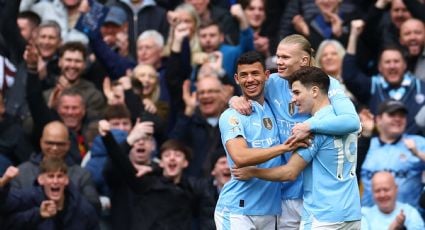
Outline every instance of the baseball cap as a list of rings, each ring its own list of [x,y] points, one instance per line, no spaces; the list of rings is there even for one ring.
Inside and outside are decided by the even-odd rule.
[[[127,16],[125,12],[122,8],[115,6],[111,6],[109,9],[109,11],[104,21],[104,23],[113,23],[117,25],[122,26],[127,20]]]
[[[393,100],[389,100],[382,102],[378,107],[378,114],[380,115],[384,113],[393,113],[397,111],[401,111],[407,114],[408,113],[408,109],[406,107],[401,101]]]

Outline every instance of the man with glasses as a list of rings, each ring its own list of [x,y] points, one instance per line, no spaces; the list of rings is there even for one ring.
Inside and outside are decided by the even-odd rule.
[[[23,163],[18,167],[20,172],[18,176],[12,181],[12,187],[19,188],[30,188],[33,186],[34,182],[39,174],[39,166],[44,158],[63,158],[67,164],[69,169],[68,174],[70,179],[77,187],[83,196],[98,210],[100,210],[100,203],[97,191],[91,179],[89,172],[74,163],[68,154],[70,147],[69,133],[67,127],[62,122],[54,121],[49,123],[44,127],[41,139],[40,138],[41,153],[33,153],[29,161]]]

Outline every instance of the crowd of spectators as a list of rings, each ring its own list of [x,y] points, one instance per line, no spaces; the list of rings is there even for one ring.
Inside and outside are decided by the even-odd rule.
[[[397,200],[397,207],[390,210],[393,216],[407,223],[417,217],[415,209],[425,217],[425,191],[422,176],[425,167],[425,2],[418,0],[387,0],[365,1],[343,0],[40,0],[0,0],[0,175],[6,174],[0,182],[0,228],[21,229],[39,226],[48,229],[69,225],[68,229],[93,228],[93,222],[85,219],[91,216],[100,229],[215,229],[213,213],[221,189],[231,176],[217,123],[232,96],[242,94],[234,78],[237,58],[244,52],[255,50],[263,55],[271,72],[276,72],[276,49],[280,40],[291,34],[301,34],[311,42],[317,66],[344,85],[345,92],[356,105],[362,124],[362,130],[358,145],[357,175],[361,181],[362,205],[369,208],[363,213],[383,212],[375,187],[382,181],[390,181],[384,185],[393,189],[392,197]],[[30,201],[10,205],[1,203],[15,190],[30,190],[35,188],[42,192]],[[50,179],[66,174],[66,180],[53,185],[42,179],[53,172],[47,165],[53,165],[56,173]],[[71,215],[68,209],[83,206],[93,206],[85,213]],[[55,206],[43,202],[42,196],[60,196]],[[412,210],[397,216],[401,204],[408,205]],[[61,162],[48,162],[48,158],[60,158]],[[24,211],[30,206],[37,208],[35,212]],[[376,174],[382,170],[391,174]],[[16,170],[6,169],[16,165]],[[373,222],[369,217],[369,229]]]

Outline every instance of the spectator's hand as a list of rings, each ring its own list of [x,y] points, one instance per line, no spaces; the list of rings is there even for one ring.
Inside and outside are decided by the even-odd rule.
[[[256,167],[254,166],[249,166],[240,168],[236,168],[234,165],[231,169],[231,172],[234,177],[238,180],[249,180],[254,177],[253,173],[253,169],[254,171]]]
[[[295,30],[299,33],[307,37],[308,37],[310,33],[309,32],[309,28],[307,24],[302,16],[298,14],[293,17],[292,22],[293,25]]]
[[[181,22],[177,24],[174,30],[174,39],[180,43],[181,45],[181,43],[186,36],[187,38],[190,34],[190,26],[189,24],[184,22]]]
[[[40,206],[40,216],[43,218],[50,218],[56,215],[57,213],[57,206],[55,202],[51,200],[43,200]]]
[[[195,52],[193,58],[193,62],[198,65],[201,65],[207,62],[209,57],[209,55],[207,53],[203,52]]]
[[[237,19],[239,23],[240,29],[243,30],[249,27],[249,24],[244,12],[241,5],[239,4],[233,4],[230,9],[230,11],[231,15]]]
[[[254,33],[254,46],[255,50],[261,53],[267,57],[268,55],[269,57],[269,40],[268,38],[264,36],[260,36],[258,33]]]
[[[209,54],[208,63],[213,70],[218,71],[221,69],[222,69],[223,55],[220,51],[215,51]]]
[[[389,228],[389,230],[394,230],[403,229],[401,228],[405,225],[404,224],[406,217],[403,210],[401,210],[399,214],[398,214],[394,220],[390,225]]]
[[[403,141],[405,145],[413,155],[417,156],[418,151],[416,145],[415,141],[412,139],[404,138]]]
[[[144,137],[148,136],[152,136],[154,132],[154,123],[151,121],[147,121],[141,122],[140,119],[137,119],[136,123],[131,131],[127,137],[127,143],[131,146],[139,140]]]
[[[98,129],[99,133],[101,136],[105,136],[109,131],[110,133],[111,128],[110,123],[106,120],[100,120],[98,124]]]
[[[51,108],[56,108],[59,98],[64,89],[68,88],[71,86],[69,82],[65,77],[61,76],[58,79],[58,80],[55,87],[52,91],[49,97],[48,102],[48,107]]]
[[[239,113],[243,115],[250,115],[252,112],[252,106],[251,102],[244,97],[242,96],[235,96],[231,97],[228,103],[229,105],[229,107],[234,109]]]
[[[374,116],[368,109],[362,109],[359,114],[360,122],[361,120],[362,130],[362,135],[366,137],[370,137],[372,134],[374,127],[375,127]]]
[[[192,92],[191,94],[190,85],[191,84],[190,80],[185,80],[182,87],[183,95],[183,99],[185,103],[185,110],[184,112],[186,116],[192,116],[195,111],[197,104],[197,94],[196,92]]]
[[[291,134],[292,139],[291,144],[295,142],[298,142],[308,138],[311,134],[310,125],[306,122],[302,122],[304,123],[297,123],[292,129],[292,136]]]
[[[18,168],[13,166],[9,166],[6,170],[2,177],[0,179],[0,187],[3,187],[8,183],[14,178],[19,175],[19,170]]]
[[[328,18],[331,24],[332,32],[336,37],[340,37],[341,36],[343,31],[342,30],[342,26],[343,22],[341,18],[340,18],[338,14],[331,12],[324,12],[325,16],[326,17]]]
[[[379,9],[384,9],[393,1],[391,0],[377,0],[375,4],[375,7]]]
[[[167,14],[167,20],[171,27],[173,27],[177,25],[180,21],[180,13],[176,11],[168,11]]]
[[[362,32],[364,28],[365,22],[363,20],[359,19],[355,20],[353,20],[351,21],[351,25],[350,36],[359,37]]]
[[[223,88],[222,93],[220,93],[221,100],[225,103],[222,104],[225,104],[227,107],[226,102],[228,102],[234,94],[234,87],[230,85],[223,85]]]
[[[136,175],[136,177],[141,177],[147,174],[148,173],[152,172],[153,170],[151,166],[143,165],[133,164],[133,166],[137,172]]]
[[[86,13],[90,11],[90,5],[88,1],[89,0],[81,0],[78,10],[78,11],[82,13]]]
[[[157,112],[157,108],[155,104],[151,99],[146,98],[142,100],[144,101],[143,102],[145,111],[150,112],[148,113],[156,114]]]

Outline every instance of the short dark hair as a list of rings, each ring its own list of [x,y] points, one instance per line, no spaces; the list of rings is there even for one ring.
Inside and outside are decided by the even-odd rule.
[[[407,50],[399,45],[395,44],[390,44],[385,46],[380,50],[378,58],[380,59],[378,60],[380,63],[383,53],[386,51],[390,51],[388,50],[399,52],[401,55],[404,62],[407,63],[407,60],[408,54]]]
[[[211,26],[217,26],[218,28],[220,33],[222,33],[223,30],[222,29],[219,23],[213,20],[204,20],[206,21],[202,21],[199,27],[198,31],[202,29],[204,29]]]
[[[175,139],[169,139],[162,144],[160,148],[159,155],[160,159],[162,157],[162,153],[167,150],[174,150],[181,151],[184,153],[186,160],[190,161],[192,157],[192,150],[187,146],[181,142]]]
[[[45,173],[51,172],[55,172],[59,171],[64,173],[67,174],[68,172],[68,168],[64,160],[64,159],[57,157],[44,157],[41,163],[40,164],[40,174]]]
[[[32,23],[33,26],[37,26],[40,25],[41,21],[41,20],[40,16],[36,13],[31,11],[23,11],[18,14],[18,19],[25,19]]]
[[[118,119],[125,118],[131,119],[131,114],[129,110],[125,104],[118,104],[116,105],[108,105],[105,111],[105,115],[104,116],[106,120],[114,119]]]
[[[258,62],[262,65],[263,69],[266,70],[265,60],[263,55],[256,51],[250,51],[245,53],[244,53],[238,58],[237,62],[237,66],[242,65],[248,64],[252,64]]]
[[[74,42],[68,42],[63,45],[59,48],[59,57],[62,57],[66,51],[78,51],[82,53],[84,61],[85,59],[86,61],[87,54],[87,50],[84,44],[80,42],[76,42],[72,41]]]
[[[329,77],[324,71],[317,67],[309,66],[304,66],[306,67],[302,67],[298,70],[291,74],[288,78],[290,85],[291,85],[296,81],[300,81],[302,85],[310,87],[315,86],[316,86],[320,89],[322,93],[327,94],[329,89],[330,81]]]

